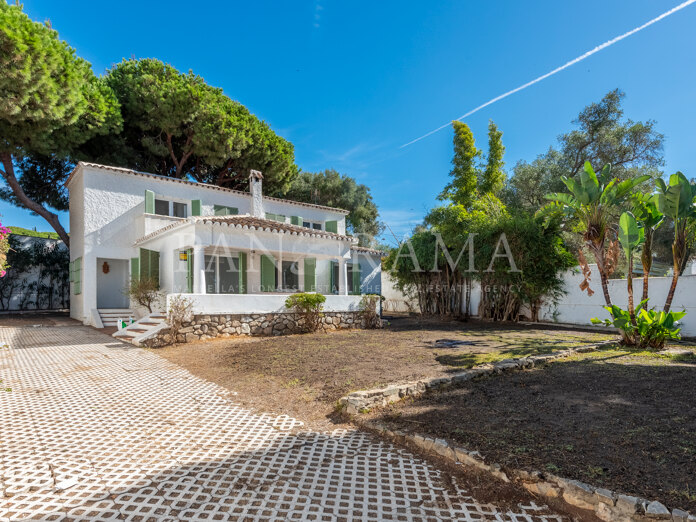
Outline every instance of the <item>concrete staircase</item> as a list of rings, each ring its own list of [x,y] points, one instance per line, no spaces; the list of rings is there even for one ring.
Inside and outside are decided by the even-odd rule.
[[[152,313],[130,324],[125,328],[119,330],[111,335],[120,340],[128,342],[136,346],[141,346],[141,342],[154,336],[160,330],[167,327],[166,316],[162,313]]]
[[[104,328],[112,327],[116,327],[118,319],[129,321],[136,318],[133,311],[129,309],[98,309],[98,313],[101,321]]]

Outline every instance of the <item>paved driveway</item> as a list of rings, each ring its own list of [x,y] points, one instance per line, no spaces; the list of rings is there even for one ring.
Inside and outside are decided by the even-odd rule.
[[[259,414],[239,407],[229,391],[194,376],[154,353],[120,343],[88,327],[0,328],[0,371],[1,387],[11,387],[11,391],[0,390],[0,520],[389,520],[511,520],[528,521],[561,520],[535,505],[520,506],[516,514],[499,512],[494,506],[479,504],[457,485],[426,462],[371,435],[355,430],[337,430],[331,433],[297,432],[302,423],[290,417]]]

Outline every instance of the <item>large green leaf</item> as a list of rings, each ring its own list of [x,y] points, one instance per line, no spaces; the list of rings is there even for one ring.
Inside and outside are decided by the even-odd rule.
[[[685,218],[694,216],[694,196],[696,191],[685,176],[680,172],[671,175],[669,179],[669,185],[665,185],[664,181],[658,180],[658,187],[660,191],[657,198],[657,206],[660,212],[675,221]]]
[[[623,247],[627,257],[631,256],[634,250],[644,242],[644,232],[643,228],[639,226],[635,217],[631,212],[624,212],[621,216],[619,222],[618,237],[622,247]]]

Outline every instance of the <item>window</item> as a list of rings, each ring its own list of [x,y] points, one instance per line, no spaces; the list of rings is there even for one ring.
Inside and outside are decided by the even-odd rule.
[[[169,201],[165,200],[155,199],[155,214],[159,215],[170,216],[169,209]]]
[[[214,215],[236,215],[239,213],[238,208],[219,205],[214,205]]]
[[[205,255],[204,258],[205,283],[206,287],[205,292],[209,294],[213,294],[217,293],[217,280],[218,282],[217,273],[217,256]]]
[[[299,289],[299,264],[295,261],[282,261],[282,290],[287,291],[295,291]]]
[[[182,218],[186,218],[187,216],[187,204],[185,203],[173,202],[173,216]]]
[[[240,293],[239,257],[233,257],[219,256],[218,259],[219,281],[219,293],[224,294],[236,294]]]
[[[205,275],[206,293],[211,294],[236,294],[240,293],[240,281],[239,258],[234,257],[211,255],[205,255]]]
[[[322,226],[321,223],[305,221],[303,221],[303,225],[302,226],[306,228],[310,228],[316,230],[322,230]]]

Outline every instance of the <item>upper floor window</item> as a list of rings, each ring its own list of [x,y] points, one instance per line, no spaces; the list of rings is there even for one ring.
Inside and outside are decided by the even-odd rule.
[[[187,218],[187,209],[188,207],[186,203],[175,202],[161,199],[155,199],[154,213],[158,215],[178,217],[183,218]]]
[[[303,221],[303,227],[308,228],[310,228],[316,230],[322,230],[322,224],[317,222]]]

